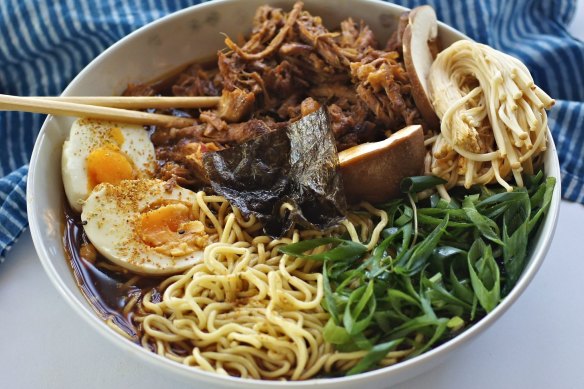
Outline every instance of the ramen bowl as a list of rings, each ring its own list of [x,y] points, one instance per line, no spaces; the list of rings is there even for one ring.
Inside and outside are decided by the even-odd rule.
[[[545,173],[558,179],[551,206],[533,241],[525,270],[514,288],[492,312],[464,332],[447,342],[421,355],[388,367],[352,376],[337,378],[319,378],[297,382],[252,380],[217,375],[171,361],[125,339],[110,327],[98,316],[77,285],[63,247],[64,209],[66,201],[61,177],[60,158],[61,150],[74,118],[49,116],[43,125],[35,145],[30,166],[27,191],[28,214],[33,241],[40,260],[48,276],[59,292],[72,308],[102,336],[115,344],[120,350],[167,375],[203,388],[306,388],[314,386],[321,388],[382,388],[401,382],[432,368],[445,361],[447,357],[476,338],[506,312],[526,289],[538,270],[550,245],[558,216],[560,198],[559,163],[551,135],[545,157]],[[252,18],[257,7],[266,3],[290,9],[294,1],[245,0],[226,0],[199,5],[179,11],[147,25],[124,38],[97,57],[73,80],[63,93],[64,96],[106,96],[120,94],[128,84],[149,81],[192,61],[207,59],[224,46],[222,32],[234,37],[250,31]],[[370,0],[346,0],[331,2],[305,0],[305,8],[315,15],[321,15],[326,25],[335,25],[348,16],[366,21],[381,41],[386,40],[397,27],[399,17],[405,9],[396,5]],[[449,26],[440,23],[439,34],[443,47],[466,37]]]

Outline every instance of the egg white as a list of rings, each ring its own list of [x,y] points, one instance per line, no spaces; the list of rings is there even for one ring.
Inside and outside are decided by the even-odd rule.
[[[108,144],[115,144],[116,142],[111,135],[112,128],[119,128],[123,138],[123,143],[119,146],[120,150],[133,164],[138,174],[137,178],[149,178],[153,176],[156,162],[154,147],[147,132],[142,126],[116,123],[91,119],[78,119],[73,123],[68,140],[64,142],[61,162],[63,183],[67,199],[73,210],[81,212],[84,201],[90,193],[87,165],[87,158],[92,151]]]
[[[179,202],[185,204],[193,204],[196,200],[196,195],[192,191],[176,186],[168,192],[165,182],[156,179],[148,180],[124,180],[118,185],[103,183],[96,186],[86,201],[81,215],[86,235],[97,250],[111,261],[135,273],[149,275],[163,275],[174,274],[185,270],[202,259],[204,248],[182,256],[173,256],[162,254],[141,240],[137,231],[137,223],[143,212],[154,205],[163,202]]]

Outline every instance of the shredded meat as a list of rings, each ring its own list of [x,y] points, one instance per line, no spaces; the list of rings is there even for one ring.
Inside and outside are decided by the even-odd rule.
[[[218,108],[218,113],[221,118],[229,122],[238,122],[247,117],[248,117],[252,110],[255,102],[255,95],[252,93],[244,91],[240,89],[235,89],[231,91],[224,90],[221,96]]]
[[[393,128],[404,123],[408,125],[420,120],[418,111],[411,95],[411,85],[403,64],[397,61],[399,57],[397,52],[372,51],[359,62],[351,63],[351,73],[357,84],[356,90],[360,98],[364,101],[380,123],[387,128]]]
[[[172,87],[172,93],[177,96],[217,96],[221,94],[222,87],[222,80],[219,76],[219,72],[215,69],[211,70],[205,70],[200,65],[196,64],[191,66],[184,72],[180,74],[177,81]]]
[[[125,91],[123,93],[124,96],[154,96],[156,93],[152,85],[146,84],[129,84]]]
[[[245,122],[227,125],[224,130],[218,130],[208,123],[179,129],[157,129],[151,138],[156,148],[156,154],[158,162],[157,177],[164,180],[173,180],[183,187],[192,188],[200,188],[210,184],[202,163],[202,155],[206,152],[220,150],[232,144],[243,142],[266,133],[282,126],[280,123],[269,123],[255,119]]]
[[[309,97],[303,101],[300,106],[301,110],[301,116],[303,117],[315,112],[319,109],[320,109],[321,105],[317,101],[310,97]]]
[[[151,138],[155,147],[162,146],[166,146],[171,147],[183,141],[208,142],[212,142],[225,145],[241,143],[258,136],[278,128],[287,123],[281,123],[269,122],[256,119],[252,119],[246,122],[231,124],[225,124],[225,128],[219,129],[209,122],[195,125],[178,129],[174,128],[169,129],[163,128],[159,128],[153,133]]]
[[[366,52],[371,48],[378,48],[378,43],[371,29],[361,20],[360,23],[354,22],[352,18],[349,18],[341,23],[341,37],[340,44],[346,57],[353,61],[359,61]]]
[[[216,143],[192,142],[180,142],[172,146],[164,146],[156,148],[156,155],[159,162],[158,166],[157,177],[166,181],[175,182],[181,186],[186,187],[202,187],[209,184],[209,180],[206,174],[202,161],[202,157],[205,152],[221,150],[224,147]]]
[[[386,45],[380,45],[371,29],[362,21],[349,18],[341,22],[338,30],[328,30],[321,18],[303,10],[303,2],[297,2],[289,12],[267,5],[258,8],[253,19],[251,35],[237,44],[228,37],[225,42],[228,49],[217,53],[217,67],[213,68],[193,65],[171,80],[171,86],[162,88],[157,84],[131,85],[125,93],[131,95],[150,95],[163,94],[192,96],[197,95],[222,96],[217,109],[204,111],[190,110],[178,112],[196,119],[197,125],[181,129],[156,129],[152,136],[161,162],[158,175],[162,178],[173,177],[178,182],[192,188],[205,182],[199,165],[192,162],[194,144],[213,144],[224,147],[243,142],[294,121],[324,105],[328,111],[338,151],[361,143],[383,139],[387,130],[394,131],[408,124],[423,123],[412,97],[410,81],[404,68],[401,49],[401,40],[407,21],[407,13],[400,20],[400,26]],[[197,150],[211,150],[206,146]]]
[[[409,22],[409,12],[404,12],[400,17],[397,30],[392,34],[385,47],[385,51],[395,51],[401,54],[403,50],[402,47],[402,40],[405,28],[406,28]]]

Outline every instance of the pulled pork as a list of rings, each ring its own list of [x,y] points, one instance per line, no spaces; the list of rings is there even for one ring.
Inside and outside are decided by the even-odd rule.
[[[182,185],[193,188],[208,183],[201,167],[202,152],[239,143],[295,121],[323,105],[327,108],[339,151],[361,143],[383,139],[385,131],[393,131],[410,124],[423,123],[411,94],[411,86],[401,58],[401,32],[397,31],[382,49],[370,28],[363,22],[350,19],[341,22],[339,31],[330,31],[323,24],[322,19],[304,10],[302,2],[297,2],[290,12],[266,5],[258,8],[254,17],[251,35],[239,45],[227,37],[225,42],[228,49],[218,53],[216,68],[193,65],[177,76],[162,83],[130,86],[125,94],[134,95],[141,94],[150,95],[163,94],[193,96],[197,95],[222,96],[218,108],[210,111],[182,111],[178,113],[197,118],[198,125],[182,129],[155,129],[152,137],[159,159],[159,178],[174,179]]]

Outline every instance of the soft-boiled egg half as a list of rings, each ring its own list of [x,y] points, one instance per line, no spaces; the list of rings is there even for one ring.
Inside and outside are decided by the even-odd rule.
[[[64,144],[62,152],[62,173],[65,192],[70,205],[76,211],[80,213],[84,202],[96,185],[103,182],[117,184],[123,180],[131,179],[148,178],[153,176],[156,160],[154,148],[147,131],[141,126],[115,123],[90,119],[77,119],[71,127],[69,138]]]
[[[125,180],[116,185],[102,183],[95,188],[85,202],[81,216],[86,235],[97,250],[112,262],[136,273],[148,275],[164,275],[177,273],[187,269],[202,259],[204,250],[209,238],[201,221],[197,220],[193,210],[193,205],[196,201],[196,195],[192,191],[155,179],[144,179],[140,180]]]

